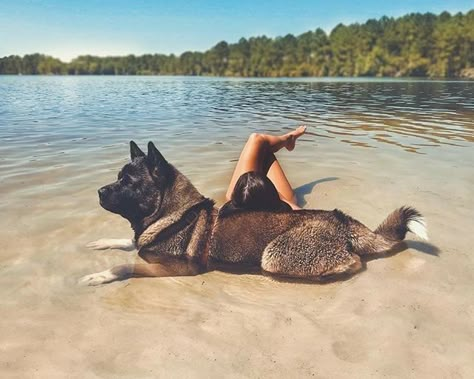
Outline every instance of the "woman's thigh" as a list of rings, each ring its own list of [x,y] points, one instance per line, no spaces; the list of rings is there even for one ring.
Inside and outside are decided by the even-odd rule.
[[[286,201],[292,203],[296,204],[296,200],[295,197],[294,192],[283,170],[276,157],[273,162],[270,166],[267,173],[267,177],[272,181],[276,188],[281,198]]]
[[[259,172],[263,172],[264,168],[264,163],[267,147],[264,139],[260,138],[260,136],[256,134],[252,134],[247,141],[241,153],[238,161],[233,173],[226,195],[227,200],[230,200],[234,188],[237,181],[242,174],[252,171]]]

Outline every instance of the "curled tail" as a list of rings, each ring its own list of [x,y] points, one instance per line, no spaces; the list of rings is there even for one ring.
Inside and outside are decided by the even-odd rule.
[[[365,255],[382,254],[390,251],[400,242],[405,238],[407,232],[409,231],[421,238],[427,240],[427,236],[426,223],[422,215],[414,208],[405,206],[393,211],[377,228],[373,233],[367,227],[355,220],[351,220],[350,226],[351,234],[351,242],[355,253],[359,255]]]
[[[378,227],[374,232],[392,241],[402,241],[405,237],[408,230],[424,240],[428,240],[426,224],[424,217],[415,209],[411,207],[404,206],[391,213]]]

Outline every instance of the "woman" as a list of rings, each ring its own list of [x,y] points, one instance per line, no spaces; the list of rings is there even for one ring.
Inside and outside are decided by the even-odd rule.
[[[231,180],[226,196],[229,203],[225,204],[226,209],[276,210],[296,210],[301,209],[297,204],[295,195],[279,163],[274,154],[284,147],[290,151],[294,150],[296,140],[306,132],[306,126],[300,126],[292,132],[279,136],[252,133],[242,151]]]

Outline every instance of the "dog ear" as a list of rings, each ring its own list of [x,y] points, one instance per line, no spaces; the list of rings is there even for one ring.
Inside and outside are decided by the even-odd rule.
[[[138,157],[144,157],[145,155],[143,151],[141,151],[141,150],[134,141],[130,141],[130,152],[131,158],[132,160]]]
[[[148,151],[147,160],[152,167],[166,167],[168,164],[166,160],[151,141],[148,144]]]

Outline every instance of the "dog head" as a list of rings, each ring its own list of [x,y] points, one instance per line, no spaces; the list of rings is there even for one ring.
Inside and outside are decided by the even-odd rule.
[[[109,211],[120,215],[133,223],[139,222],[154,213],[159,208],[162,201],[167,184],[172,180],[173,170],[172,166],[168,163],[152,142],[148,142],[148,152],[146,156],[132,140],[130,146],[131,161],[122,168],[118,175],[117,181],[98,189],[100,204],[103,208]]]

